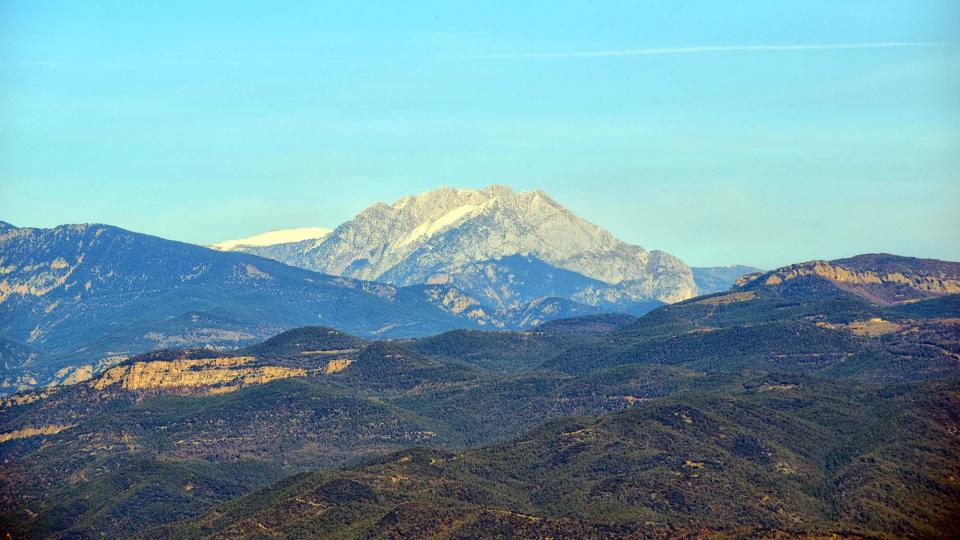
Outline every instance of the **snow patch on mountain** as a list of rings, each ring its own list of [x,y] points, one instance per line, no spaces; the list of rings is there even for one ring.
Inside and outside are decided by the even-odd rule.
[[[448,227],[455,224],[476,211],[484,207],[481,205],[477,205],[467,204],[454,209],[434,220],[427,220],[417,226],[402,240],[395,246],[399,247],[404,246],[421,239],[428,239]]]
[[[525,304],[544,294],[559,295],[582,304],[620,309],[647,301],[674,302],[695,296],[698,292],[690,267],[668,253],[623,242],[604,229],[574,214],[541,190],[516,192],[505,185],[492,185],[482,189],[457,189],[448,187],[403,197],[391,203],[377,202],[321,239],[266,246],[239,246],[237,250],[279,260],[287,264],[328,274],[404,286],[444,283],[469,290],[482,281],[490,291],[478,295],[478,299],[510,299],[510,306]],[[554,272],[561,270],[583,276],[569,281],[577,286],[533,293],[537,282],[551,280],[546,276],[526,275],[528,264],[517,262],[514,256],[542,262]],[[477,270],[481,267],[491,274],[481,280]]]
[[[328,228],[316,227],[304,227],[272,231],[245,238],[225,241],[211,245],[212,248],[223,251],[232,251],[244,247],[261,247],[312,240],[322,240],[331,234],[332,230]]]

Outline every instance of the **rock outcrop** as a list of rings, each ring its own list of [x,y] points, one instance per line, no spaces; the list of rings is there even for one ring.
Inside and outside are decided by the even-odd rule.
[[[249,365],[257,359],[251,356],[239,356],[196,359],[185,358],[166,361],[135,362],[114,367],[106,371],[98,378],[90,382],[91,386],[99,390],[114,386],[130,391],[151,390],[168,390],[184,392],[201,389],[202,393],[217,394],[233,391],[247,385],[260,384],[283,378],[307,376],[306,369],[269,365]]]
[[[835,287],[880,305],[889,305],[960,293],[960,263],[883,254],[870,254],[832,261],[811,261],[783,267],[766,273],[750,275],[738,283],[736,287],[749,289],[756,287],[795,288],[810,280],[826,282]]]
[[[791,265],[765,273],[751,275],[737,283],[737,287],[747,289],[756,287],[797,288],[810,281],[828,283],[835,287],[880,305],[889,305],[960,293],[960,263],[928,259],[921,259],[884,254],[870,254],[832,261],[812,261]]]

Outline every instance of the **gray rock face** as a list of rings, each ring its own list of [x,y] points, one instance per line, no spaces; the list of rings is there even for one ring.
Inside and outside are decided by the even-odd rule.
[[[444,188],[414,196],[405,196],[391,205],[377,203],[337,228],[323,241],[310,245],[306,243],[257,252],[290,264],[329,274],[384,282],[402,286],[439,282],[457,283],[457,275],[473,273],[472,264],[517,255],[536,258],[556,268],[575,272],[598,282],[577,293],[573,300],[590,305],[632,302],[654,299],[665,302],[675,302],[695,296],[698,292],[690,268],[677,258],[663,251],[652,251],[620,241],[603,229],[577,216],[539,190],[517,193],[504,186],[496,185],[479,190]]]
[[[238,246],[228,251],[238,251],[272,259],[283,262],[292,266],[308,269],[314,269],[310,263],[313,258],[307,255],[309,251],[319,245],[323,240],[311,239],[301,241],[263,246]]]

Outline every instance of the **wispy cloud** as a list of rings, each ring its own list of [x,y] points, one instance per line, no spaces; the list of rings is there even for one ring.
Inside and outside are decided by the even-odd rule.
[[[523,59],[552,59],[651,56],[733,52],[765,52],[858,49],[920,48],[929,47],[947,47],[955,44],[945,42],[867,42],[861,43],[799,44],[723,45],[714,45],[679,47],[667,47],[627,49],[561,52],[510,53],[485,55],[480,58]]]
[[[496,53],[471,55],[451,54],[439,56],[446,59],[476,60],[515,59],[561,59],[679,55],[718,53],[803,51],[829,50],[958,47],[960,43],[944,42],[862,42],[857,43],[801,44],[716,45],[581,51]],[[200,62],[196,61],[159,63],[146,61],[112,62],[40,60],[34,59],[6,63],[0,62],[0,69],[32,68],[61,70],[145,70],[235,68],[308,67],[311,63],[286,60],[282,61],[256,62],[247,61],[231,62]],[[396,57],[397,60],[411,60],[415,57]],[[381,61],[390,57],[378,57]]]

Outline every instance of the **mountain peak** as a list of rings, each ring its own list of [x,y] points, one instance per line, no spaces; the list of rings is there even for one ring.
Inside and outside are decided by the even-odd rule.
[[[542,190],[516,191],[504,184],[493,184],[480,188],[456,188],[448,186],[402,197],[390,203],[376,202],[328,234],[315,236],[317,240],[296,242],[286,230],[218,244],[214,249],[243,251],[276,259],[291,265],[329,274],[404,286],[443,282],[465,286],[477,268],[499,269],[494,274],[508,280],[516,265],[496,263],[510,256],[531,257],[554,269],[550,275],[563,271],[581,274],[577,281],[587,288],[577,297],[590,305],[680,301],[698,294],[690,268],[670,254],[621,241],[602,228],[573,213]],[[495,289],[515,289],[516,282],[489,284]],[[524,296],[524,302],[535,300]]]
[[[492,184],[480,190],[483,192],[495,197],[500,196],[510,196],[516,193],[508,186],[503,184]]]
[[[423,284],[436,275],[457,276],[471,264],[517,255],[533,257],[553,267],[578,273],[609,286],[628,285],[632,292],[628,296],[635,300],[679,301],[695,295],[697,290],[689,268],[675,257],[660,251],[647,252],[643,247],[622,242],[600,227],[576,215],[541,190],[518,192],[503,184],[493,184],[479,189],[444,187],[414,195],[403,196],[392,203],[374,204],[339,226],[326,238],[309,246],[299,245],[297,250],[249,251],[277,258],[284,262],[329,274],[384,282],[402,286]],[[607,295],[598,291],[594,295]]]
[[[514,196],[518,193],[504,184],[492,184],[478,189],[468,188],[457,188],[449,186],[442,186],[430,191],[426,191],[415,195],[407,195],[394,202],[390,207],[396,210],[400,210],[406,208],[412,203],[424,204],[428,203],[433,204],[438,202],[454,200],[460,201],[485,202],[498,198]]]

